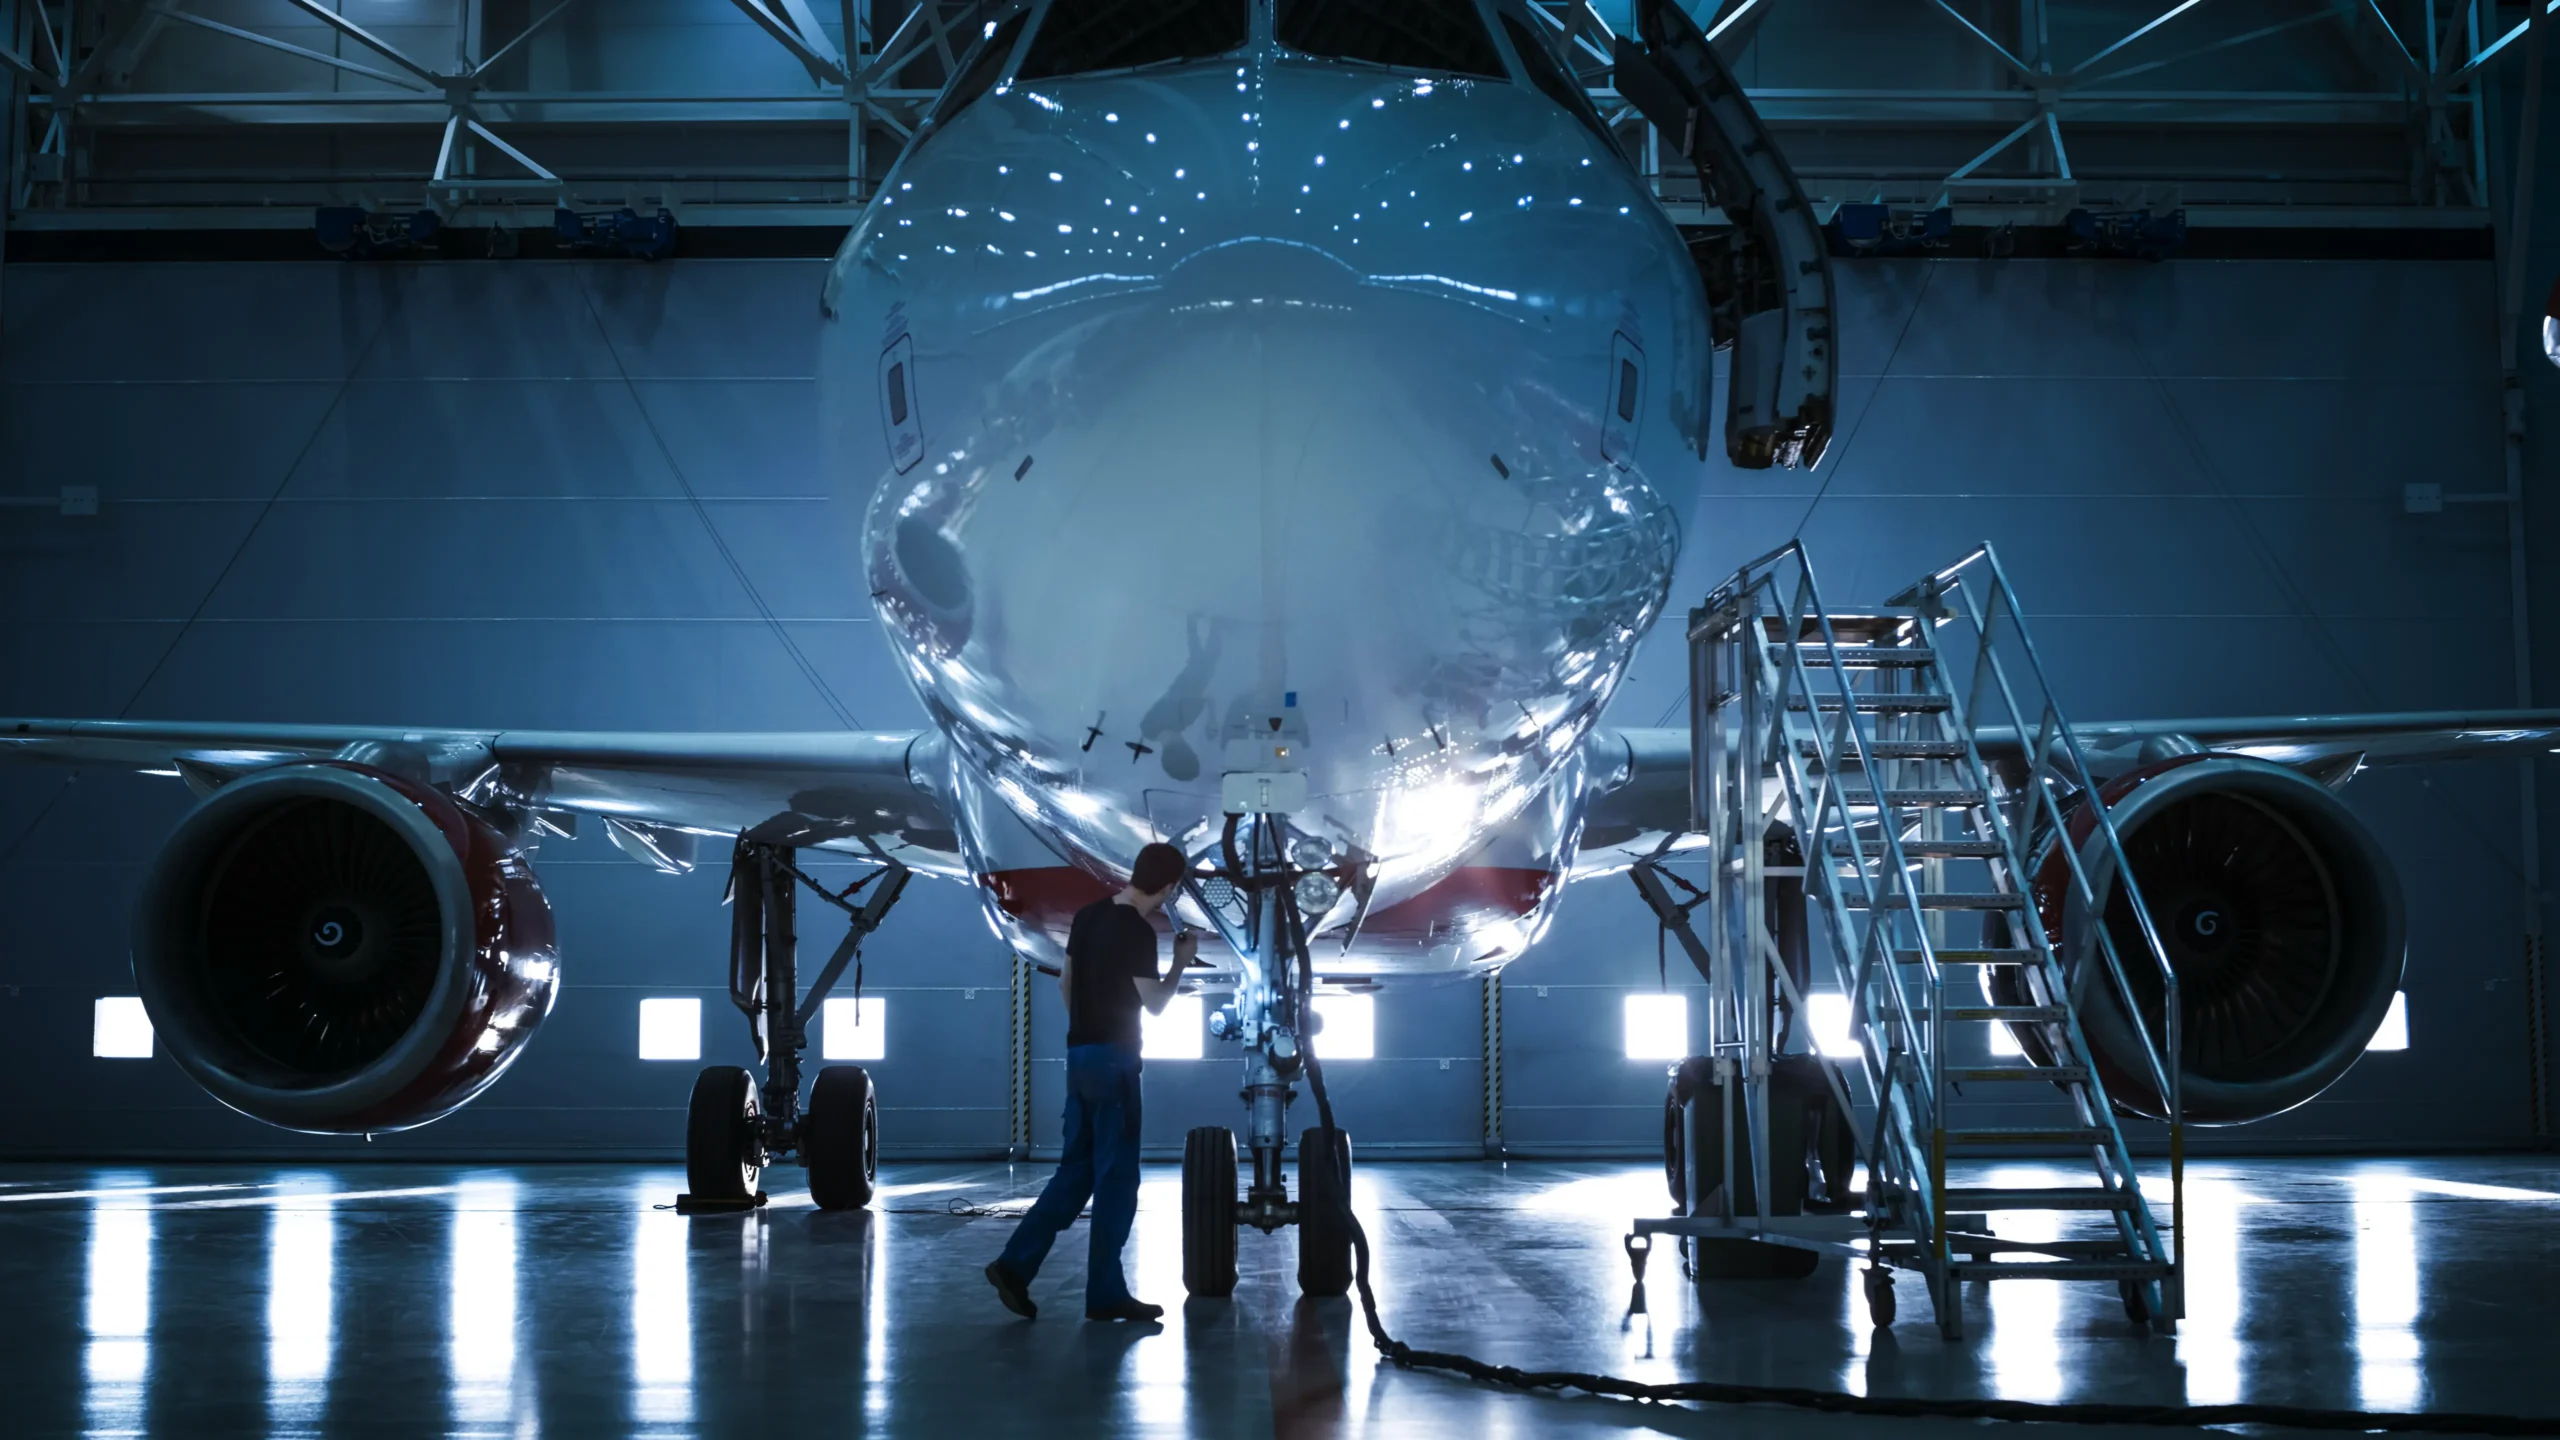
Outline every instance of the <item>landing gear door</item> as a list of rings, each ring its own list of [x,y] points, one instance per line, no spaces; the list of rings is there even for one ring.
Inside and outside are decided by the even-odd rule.
[[[1643,411],[1644,391],[1644,354],[1623,332],[1613,334],[1606,394],[1602,414],[1602,449],[1604,458],[1623,469],[1634,464]]]
[[[901,474],[912,468],[923,456],[924,442],[917,397],[912,341],[909,335],[901,335],[883,350],[880,363],[880,374],[883,432],[895,470]]]

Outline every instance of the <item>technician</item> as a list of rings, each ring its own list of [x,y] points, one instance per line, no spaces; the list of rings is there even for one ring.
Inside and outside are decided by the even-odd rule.
[[[1197,952],[1197,935],[1185,929],[1175,936],[1172,972],[1159,976],[1158,939],[1150,918],[1171,898],[1189,867],[1186,855],[1170,844],[1152,843],[1138,852],[1128,885],[1114,896],[1082,908],[1073,919],[1059,982],[1069,1015],[1063,1149],[1058,1169],[1017,1228],[1002,1255],[984,1270],[1006,1308],[1028,1320],[1038,1313],[1027,1289],[1057,1236],[1093,1200],[1086,1301],[1087,1320],[1150,1322],[1161,1318],[1163,1307],[1135,1299],[1127,1287],[1120,1256],[1133,1223],[1138,1190],[1141,1119],[1140,1007],[1161,1014]]]

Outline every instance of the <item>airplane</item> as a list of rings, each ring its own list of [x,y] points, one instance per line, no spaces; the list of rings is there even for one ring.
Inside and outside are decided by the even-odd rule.
[[[1001,6],[828,268],[819,300],[832,484],[870,498],[842,580],[864,586],[931,726],[908,733],[652,734],[0,719],[0,756],[173,774],[204,797],[155,860],[136,917],[136,986],[169,1053],[221,1103],[292,1130],[354,1135],[427,1124],[489,1088],[557,998],[564,955],[528,851],[586,816],[640,861],[687,871],[707,838],[731,845],[731,993],[756,1022],[764,1081],[735,1066],[704,1070],[687,1116],[688,1198],[702,1206],[754,1204],[763,1168],[796,1159],[822,1208],[867,1205],[876,1180],[877,1106],[864,1071],[828,1066],[801,1098],[806,1024],[914,876],[974,885],[990,926],[1024,957],[1054,968],[1073,911],[1112,892],[1141,844],[1165,838],[1195,857],[1176,915],[1227,942],[1205,979],[1234,993],[1211,1027],[1245,1054],[1251,1182],[1243,1223],[1290,1224],[1283,1126],[1316,988],[1495,971],[1537,942],[1567,886],[1690,845],[1688,732],[1603,723],[1637,643],[1661,615],[1714,431],[1711,352],[1731,350],[1722,439],[1734,464],[1812,467],[1828,439],[1834,378],[1824,245],[1783,158],[1696,27],[1673,4],[1642,0],[1616,78],[1736,224],[1730,239],[1694,253],[1609,134],[1524,0],[1032,1]],[[2220,794],[2271,768],[2311,778],[2285,803],[2305,863],[2398,893],[2375,842],[2329,791],[2362,766],[2550,749],[2560,712],[2168,721],[2080,728],[2109,776],[2176,758],[2185,796]],[[2347,937],[2382,957],[2324,1016],[2311,1071],[2221,1088],[2219,1118],[2239,1121],[2297,1105],[2353,1063],[2399,976],[2399,936]],[[846,936],[803,989],[795,908],[804,889],[846,913]],[[823,888],[796,864],[803,849],[859,856],[875,867],[851,889]],[[1308,1288],[1341,1293],[1348,1259],[1301,1270]]]

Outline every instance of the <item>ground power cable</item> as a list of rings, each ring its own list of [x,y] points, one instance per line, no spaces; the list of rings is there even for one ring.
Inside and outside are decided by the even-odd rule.
[[[2487,1435],[2560,1435],[2560,1416],[2349,1411],[2267,1404],[2155,1405],[2095,1402],[2055,1403],[1991,1399],[1866,1395],[1805,1387],[1706,1381],[1647,1383],[1587,1372],[1495,1365],[1464,1354],[1416,1348],[1386,1330],[1372,1289],[1370,1244],[1351,1204],[1347,1150],[1328,1145],[1328,1156],[1340,1167],[1335,1192],[1355,1255],[1354,1283],[1370,1339],[1381,1356],[1399,1369],[1440,1371],[1487,1384],[1527,1391],[1580,1391],[1597,1396],[1645,1402],[1783,1406],[1835,1414],[1898,1418],[1984,1419],[2016,1422],[2131,1425],[2192,1429],[2212,1426],[2255,1425],[2326,1431]],[[1339,1134],[1312,1037],[1301,1036],[1301,1055],[1324,1135]],[[1303,958],[1306,942],[1302,919],[1289,907],[1289,937]]]

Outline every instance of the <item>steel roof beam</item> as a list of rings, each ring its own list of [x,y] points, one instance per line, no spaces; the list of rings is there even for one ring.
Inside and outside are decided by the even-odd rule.
[[[365,65],[180,10],[163,0],[150,8],[156,16],[229,37],[257,46],[397,86],[416,93],[441,93],[425,88],[415,77]]]
[[[289,4],[311,15],[350,38],[390,60],[404,70],[440,90],[457,77],[438,72],[420,63],[395,46],[383,40],[316,0],[284,0]]]
[[[789,13],[769,8],[765,0],[732,0],[733,5],[797,59],[815,82],[842,85],[851,82],[843,63],[804,3],[791,6]],[[805,16],[810,34],[802,33],[799,21]]]

